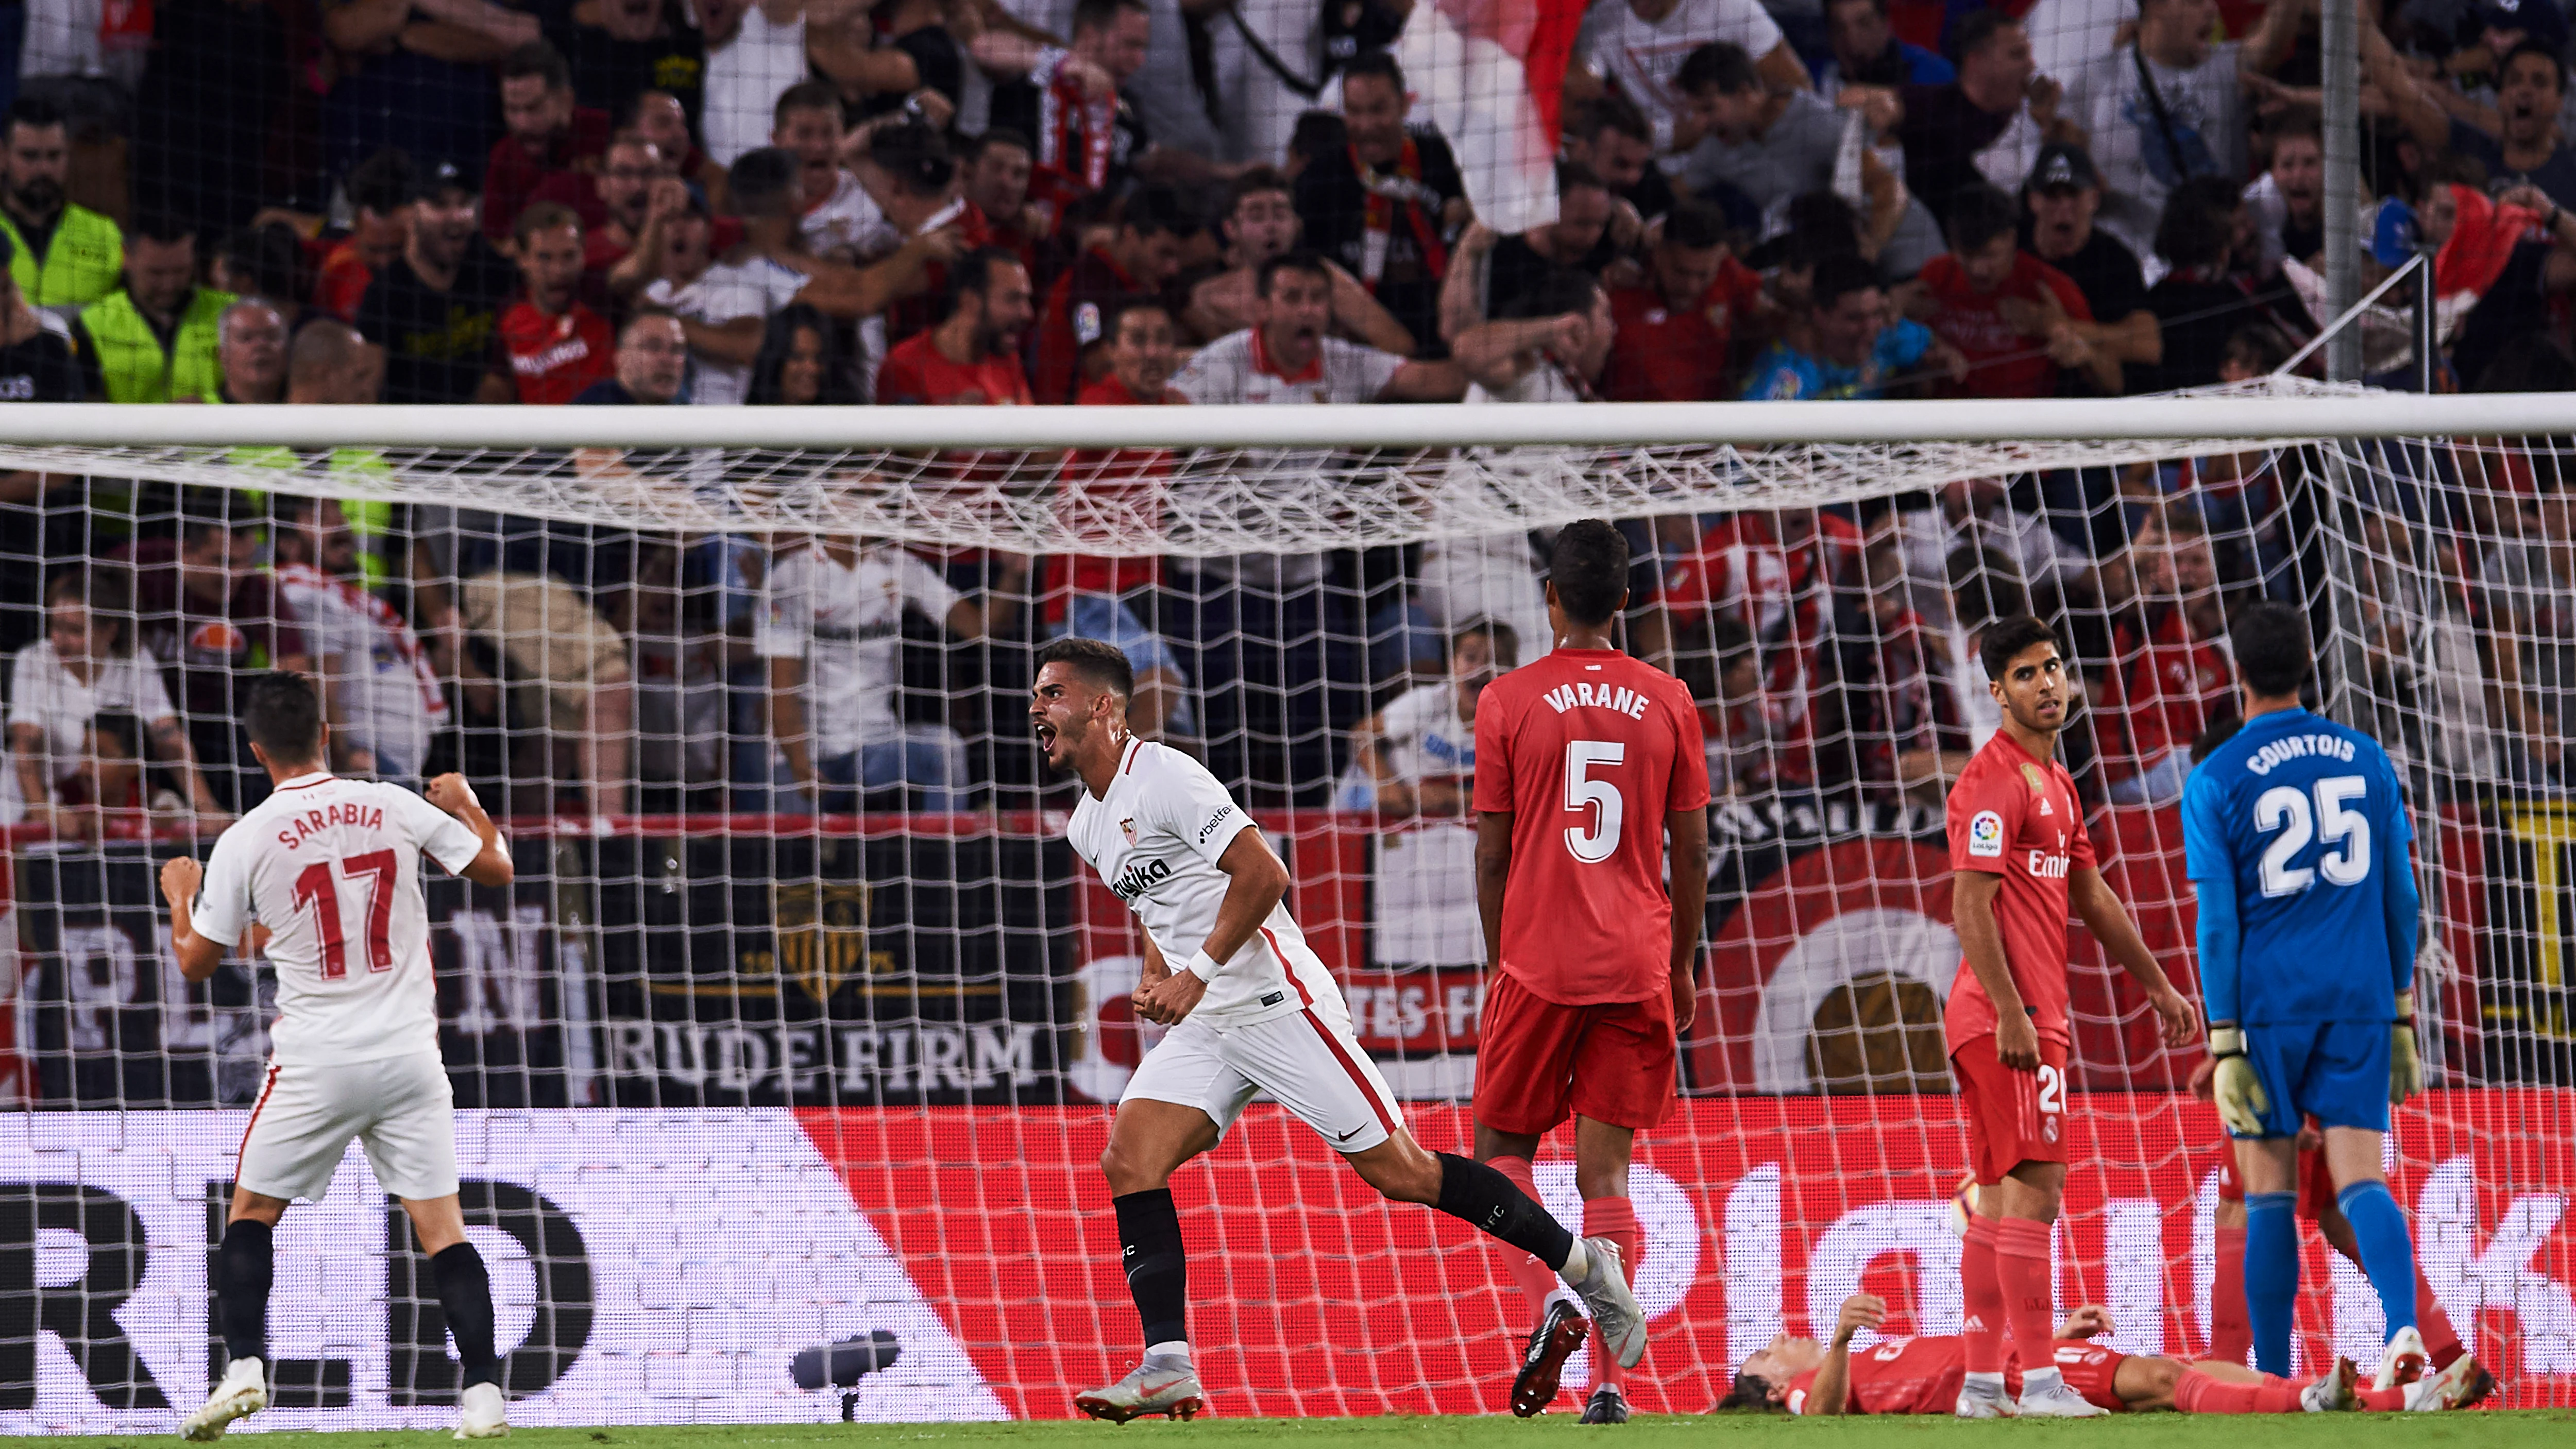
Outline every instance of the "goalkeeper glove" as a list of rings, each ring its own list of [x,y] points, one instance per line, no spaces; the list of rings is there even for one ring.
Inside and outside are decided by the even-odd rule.
[[[2425,1082],[2414,1031],[2414,993],[2405,990],[2396,995],[2397,1018],[2391,1025],[2391,1051],[2389,1101],[2397,1105],[2424,1090]]]
[[[2266,1135],[2262,1116],[2271,1105],[2245,1055],[2242,1029],[2234,1026],[2221,1026],[2210,1029],[2211,1051],[2215,1062],[2212,1086],[2215,1104],[2225,1126],[2240,1137],[2258,1138]]]

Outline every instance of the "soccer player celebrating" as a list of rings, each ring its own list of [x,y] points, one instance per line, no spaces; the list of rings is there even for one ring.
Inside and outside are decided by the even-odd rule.
[[[327,770],[327,730],[317,689],[303,676],[269,672],[247,685],[243,717],[254,755],[274,781],[274,793],[221,834],[204,868],[184,855],[164,862],[159,879],[172,915],[172,946],[186,980],[205,981],[236,946],[260,946],[278,974],[278,1012],[265,1084],[241,1143],[234,1193],[212,1274],[229,1364],[205,1404],[182,1423],[185,1439],[214,1441],[230,1422],[265,1407],[266,1308],[273,1275],[273,1231],[292,1198],[322,1199],[352,1136],[361,1140],[378,1183],[403,1205],[429,1261],[463,1370],[459,1439],[506,1435],[489,1277],[461,1219],[450,1084],[439,1052],[428,922],[419,879],[422,854],[479,885],[508,887],[513,861],[462,775],[445,774],[430,782],[427,801],[396,785],[335,777]]]
[[[2198,940],[2218,1111],[2236,1141],[2248,1208],[2244,1282],[2257,1366],[2271,1373],[2287,1367],[2298,1282],[2296,1142],[2304,1113],[2319,1122],[2337,1207],[2350,1227],[2362,1266],[2383,1307],[2386,1341],[2374,1386],[2383,1390],[2423,1375],[2427,1351],[2416,1321],[2417,1278],[2408,1226],[2382,1179],[2381,1154],[2390,1108],[2423,1088],[2414,1035],[2412,990],[2419,902],[2408,845],[2412,834],[2398,780],[2385,752],[2365,735],[2303,709],[2297,696],[2313,670],[2306,620],[2289,606],[2267,601],[2246,610],[2230,633],[2244,700],[2242,728],[2191,773],[2181,805],[2188,870],[2199,899]]]
[[[2068,703],[2067,668],[2049,625],[2026,614],[1988,627],[1979,648],[2003,726],[1963,771],[1947,802],[1954,917],[1966,964],[1946,1004],[1944,1035],[1966,1118],[1978,1209],[1969,1223],[1960,1267],[1965,1304],[1964,1377],[1954,1410],[1961,1417],[2088,1417],[2107,1412],[2067,1384],[2049,1358],[2053,1296],[2051,1240],[2066,1177],[2066,1070],[2069,1051],[2065,929],[2070,906],[2142,989],[2174,1046],[2196,1035],[2195,1017],[2154,960],[2097,868],[2071,777],[2054,755]],[[2004,1377],[2006,1328],[2026,1367],[2019,1399],[2008,1396]]]
[[[1082,789],[1067,828],[1070,844],[1138,915],[1146,933],[1137,1015],[1170,1028],[1128,1081],[1102,1159],[1118,1223],[1122,1263],[1143,1325],[1143,1363],[1113,1385],[1076,1396],[1080,1412],[1121,1423],[1149,1413],[1191,1419],[1206,1406],[1186,1341],[1186,1253],[1168,1179],[1182,1164],[1213,1147],[1256,1092],[1266,1092],[1341,1151],[1362,1179],[1391,1199],[1432,1205],[1546,1262],[1572,1286],[1628,1366],[1643,1356],[1645,1318],[1623,1278],[1618,1249],[1605,1238],[1577,1239],[1499,1172],[1461,1156],[1426,1151],[1405,1131],[1386,1084],[1357,1042],[1339,988],[1282,903],[1289,876],[1259,830],[1206,768],[1179,751],[1134,737],[1125,718],[1135,684],[1127,656],[1101,640],[1066,636],[1039,649],[1029,717],[1048,765],[1078,775]]]
[[[2046,1357],[2070,1388],[2102,1413],[2172,1409],[2197,1415],[2317,1412],[2357,1409],[2432,1411],[2461,1407],[2450,1384],[2428,1380],[2383,1394],[2357,1388],[2357,1372],[2349,1360],[2339,1360],[2328,1374],[2293,1382],[2227,1362],[2194,1362],[2158,1355],[2126,1355],[2085,1342],[2114,1328],[2107,1310],[2089,1305],[2076,1309],[2057,1330]],[[1745,1360],[1720,1408],[1770,1408],[1801,1416],[1934,1415],[1951,1412],[1965,1378],[1965,1342],[1958,1336],[1928,1336],[1886,1339],[1855,1353],[1850,1345],[1856,1332],[1882,1323],[1886,1305],[1873,1295],[1857,1294],[1845,1301],[1830,1343],[1781,1335]]]
[[[1694,1014],[1693,962],[1706,888],[1708,778],[1698,714],[1685,685],[1617,650],[1611,632],[1627,600],[1629,548],[1617,528],[1598,519],[1567,525],[1553,544],[1546,595],[1554,652],[1489,684],[1477,705],[1474,806],[1478,813],[1477,880],[1489,965],[1474,1097],[1475,1153],[1535,1198],[1532,1159],[1542,1136],[1573,1114],[1577,1182],[1586,1236],[1618,1244],[1622,1269],[1633,1277],[1641,1239],[1626,1187],[1635,1132],[1661,1124],[1673,1099],[1677,1035]],[[1524,1417],[1541,1412],[1557,1393],[1560,1367],[1587,1329],[1545,1262],[1515,1252],[1510,1267],[1538,1316],[1513,1387],[1512,1411]],[[1626,1422],[1619,1358],[1596,1340],[1594,1387],[1582,1423]],[[1670,892],[1664,882],[1667,831],[1670,839]]]

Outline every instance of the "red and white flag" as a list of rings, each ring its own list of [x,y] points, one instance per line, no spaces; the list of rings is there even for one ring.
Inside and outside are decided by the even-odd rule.
[[[1559,139],[1561,85],[1585,7],[1582,0],[1417,0],[1397,48],[1397,57],[1415,94],[1415,116],[1436,125],[1456,154],[1470,203],[1481,221],[1498,233],[1510,234],[1556,220],[1553,166]]]

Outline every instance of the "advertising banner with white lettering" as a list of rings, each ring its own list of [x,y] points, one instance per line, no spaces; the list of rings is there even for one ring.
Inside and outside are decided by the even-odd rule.
[[[795,1388],[790,1360],[808,1348],[883,1333],[896,1361],[855,1385],[854,1417],[880,1421],[1069,1416],[1070,1394],[1123,1373],[1138,1346],[1098,1160],[1109,1122],[1098,1108],[476,1111],[461,1115],[458,1141],[472,1235],[492,1268],[515,1424],[831,1421],[840,1397]],[[1631,1184],[1644,1242],[1635,1282],[1654,1340],[1628,1392],[1643,1411],[1703,1412],[1723,1393],[1735,1362],[1778,1332],[1812,1333],[1853,1290],[1889,1300],[1888,1334],[1956,1332],[1960,1243],[1945,1225],[1965,1146],[1954,1097],[1694,1099],[1640,1142]],[[1381,1199],[1279,1109],[1257,1104],[1214,1151],[1173,1181],[1192,1250],[1199,1365],[1218,1416],[1501,1412],[1527,1318],[1499,1251],[1450,1217]],[[24,1113],[0,1121],[0,1431],[166,1434],[209,1385],[208,1249],[244,1112]],[[2434,1092],[2397,1112],[2393,1190],[2413,1214],[2426,1280],[2515,1407],[2576,1404],[2576,1140],[2576,1092]],[[270,1331],[283,1391],[270,1428],[432,1428],[451,1421],[455,1379],[431,1296],[386,1200],[353,1149],[322,1202],[295,1207],[281,1228]],[[2221,1132],[2210,1109],[2169,1094],[2076,1093],[2069,1106],[2075,1173],[2056,1245],[2056,1300],[2110,1308],[2117,1351],[2191,1356],[2205,1351]],[[2363,1279],[2309,1236],[2297,1350],[2304,1364],[2377,1353],[2380,1310]],[[1414,1107],[1408,1123],[1428,1146],[1463,1151],[1471,1124],[1456,1108]],[[1570,1160],[1551,1156],[1536,1168],[1542,1195],[1560,1218],[1580,1216]]]

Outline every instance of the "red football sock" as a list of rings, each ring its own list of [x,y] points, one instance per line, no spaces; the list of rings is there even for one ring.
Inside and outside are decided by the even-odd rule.
[[[2024,1219],[2002,1218],[1996,1231],[1995,1249],[1997,1272],[2013,1349],[2028,1373],[2031,1365],[2050,1366],[2054,1325],[2052,1224]]]
[[[2196,1366],[2186,1369],[2176,1386],[2174,1399],[2177,1410],[2192,1414],[2274,1414],[2298,1412],[2301,1408],[2300,1397],[2306,1381],[2294,1382],[2267,1375],[2260,1383],[2237,1383],[2218,1379]]]
[[[1996,1247],[1999,1219],[1976,1215],[1970,1219],[1960,1263],[1964,1304],[1965,1370],[2000,1374],[2005,1368],[2005,1299],[1999,1280]]]
[[[2422,1272],[2419,1261],[2416,1276],[2418,1329],[2427,1346],[2429,1370],[2437,1373],[2447,1368],[2465,1354],[2466,1350],[2449,1317]]]
[[[1631,1200],[1624,1196],[1585,1200],[1582,1231],[1585,1237],[1608,1237],[1620,1250],[1624,1278],[1633,1286],[1641,1247],[1641,1237]],[[1595,1333],[1589,1339],[1594,1386],[1623,1386],[1626,1372],[1610,1353],[1602,1335]]]
[[[2215,1266],[2211,1290],[2209,1328],[2209,1358],[2243,1364],[2252,1346],[2245,1285],[2246,1230],[2244,1226],[2215,1228]]]
[[[1559,1275],[1531,1253],[1497,1243],[1496,1247],[1506,1259],[1507,1271],[1529,1301],[1532,1326],[1540,1320],[1548,1296],[1562,1285]],[[1539,1201],[1531,1159],[1505,1156],[1494,1158],[1488,1163],[1534,1201]]]

